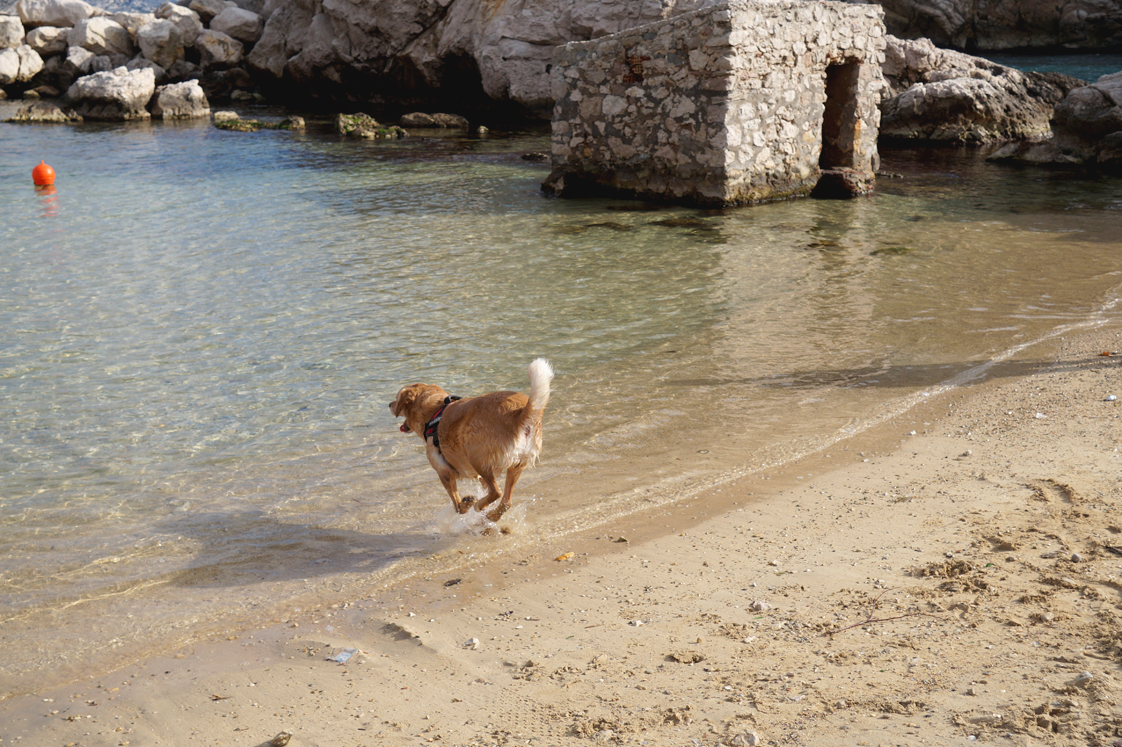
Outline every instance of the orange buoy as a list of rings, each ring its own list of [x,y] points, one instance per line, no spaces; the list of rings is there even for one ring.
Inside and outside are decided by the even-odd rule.
[[[49,186],[54,184],[55,178],[55,172],[53,168],[41,160],[41,163],[32,170],[33,181],[36,186]]]

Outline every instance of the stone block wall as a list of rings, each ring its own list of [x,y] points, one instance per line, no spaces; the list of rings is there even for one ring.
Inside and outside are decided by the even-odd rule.
[[[568,43],[555,52],[551,77],[556,102],[552,122],[552,172],[542,188],[561,195],[608,193],[702,205],[735,205],[806,194],[817,186],[824,169],[844,175],[858,193],[869,188],[878,165],[876,143],[883,83],[880,70],[885,46],[882,10],[880,6],[793,0],[732,0],[726,3],[591,41]]]

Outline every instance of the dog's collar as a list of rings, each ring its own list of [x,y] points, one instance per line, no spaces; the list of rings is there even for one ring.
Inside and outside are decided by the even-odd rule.
[[[423,437],[426,441],[431,435],[434,447],[439,450],[439,445],[438,426],[442,418],[443,412],[451,402],[462,399],[462,397],[456,396],[449,396],[445,398],[443,405],[425,425],[423,431]]]

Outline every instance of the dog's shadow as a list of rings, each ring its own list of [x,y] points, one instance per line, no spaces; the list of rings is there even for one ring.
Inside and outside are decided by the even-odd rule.
[[[186,525],[180,519],[167,527],[167,532],[188,545],[202,548],[168,580],[177,586],[194,588],[247,586],[264,582],[281,582],[345,574],[375,575],[404,558],[431,555],[454,545],[458,538],[450,533],[433,533],[430,524],[400,531],[381,533],[332,528],[279,520],[260,512],[213,512],[196,516]]]

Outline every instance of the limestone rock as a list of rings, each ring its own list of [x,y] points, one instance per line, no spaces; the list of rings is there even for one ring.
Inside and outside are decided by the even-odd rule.
[[[135,70],[148,68],[152,70],[155,76],[154,80],[157,85],[163,84],[167,79],[168,75],[166,69],[150,59],[143,56],[138,56],[127,63],[125,67],[129,70]]]
[[[420,128],[469,129],[469,119],[459,115],[439,113],[433,114],[416,112],[403,115],[399,122],[400,126],[407,128]]]
[[[201,68],[197,65],[184,59],[180,59],[173,63],[171,67],[167,69],[167,73],[170,78],[176,80],[197,79],[201,74]]]
[[[146,24],[156,20],[155,14],[150,13],[122,12],[110,14],[109,18],[118,23],[127,30],[134,42],[139,31]]]
[[[238,7],[258,14],[263,15],[265,0],[230,0]]]
[[[87,74],[91,72],[90,67],[92,61],[95,56],[92,52],[81,47],[74,46],[67,49],[66,58],[66,64],[75,74]]]
[[[197,13],[204,24],[209,25],[212,19],[231,5],[225,0],[191,0],[187,7]]]
[[[949,50],[939,49],[928,39],[907,41],[888,36],[882,69],[890,95],[881,105],[882,114],[880,130],[881,137],[974,143],[1048,138],[1053,107],[1078,81],[1063,75],[1026,73],[980,58]]]
[[[992,155],[991,160],[1006,160],[1039,165],[1085,166],[1116,174],[1122,174],[1122,72],[1101,77],[1093,84],[1073,89],[1056,107],[1052,123],[1054,135],[1046,142],[1009,144]]]
[[[205,30],[199,34],[195,42],[195,47],[199,52],[201,65],[204,69],[211,68],[227,68],[236,66],[241,63],[244,56],[244,47],[242,43],[228,35],[219,31]]]
[[[25,44],[15,48],[11,48],[0,50],[0,85],[6,85],[27,82],[43,69],[43,61],[39,54]]]
[[[569,41],[594,38],[714,4],[715,0],[619,0],[595,3],[558,3],[551,0],[527,0],[517,3],[498,3],[469,0],[433,2],[426,0],[400,0],[389,13],[381,3],[353,3],[330,0],[321,3],[270,0],[265,7],[266,24],[262,37],[246,59],[253,73],[314,89],[315,95],[345,95],[354,91],[346,84],[356,76],[376,79],[383,93],[427,94],[442,101],[481,103],[489,100],[514,102],[529,112],[548,119],[553,103],[548,72],[554,48]]]
[[[1103,47],[1116,46],[1119,32],[1122,28],[1122,4],[1108,0],[992,0],[988,2],[980,0],[879,0],[885,11],[885,21],[890,33],[905,38],[928,37],[940,45],[964,49],[996,50],[1027,47],[1056,47],[1060,46]]]
[[[35,28],[40,26],[73,27],[80,21],[95,16],[104,15],[104,11],[81,0],[19,0],[16,5],[19,16],[26,28]]]
[[[251,47],[259,40],[262,34],[264,22],[260,15],[235,7],[231,7],[224,10],[213,18],[209,26],[211,30],[221,32]]]
[[[157,18],[168,20],[178,28],[184,44],[189,47],[194,44],[203,27],[202,23],[197,13],[182,6],[167,2],[157,8],[155,12]]]
[[[68,43],[72,46],[79,46],[92,52],[96,55],[103,55],[122,54],[132,56],[132,42],[128,31],[120,24],[106,17],[96,17],[80,21],[68,32]]]
[[[66,110],[53,103],[45,102],[36,102],[19,110],[8,122],[26,122],[61,123],[82,121],[82,117],[72,111]]]
[[[26,37],[27,44],[37,51],[43,57],[60,54],[67,50],[69,29],[47,26],[43,26],[31,30]]]
[[[18,16],[0,15],[0,49],[15,48],[24,44],[24,40],[25,32],[24,27]]]
[[[170,68],[176,61],[184,57],[184,42],[178,27],[173,23],[165,19],[156,19],[140,28],[137,34],[137,43],[144,57],[166,69]]]
[[[193,80],[162,86],[156,89],[151,110],[152,116],[158,119],[181,119],[206,118],[210,116],[211,112],[205,93],[197,80]]]
[[[152,69],[127,70],[124,66],[110,71],[94,73],[80,78],[71,85],[65,96],[65,102],[72,105],[75,111],[86,119],[101,120],[125,120],[148,119],[150,115],[146,107],[155,90],[155,75]]]

